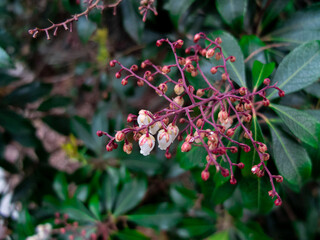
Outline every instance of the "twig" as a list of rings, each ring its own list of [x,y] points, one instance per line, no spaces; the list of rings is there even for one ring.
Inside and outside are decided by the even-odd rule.
[[[266,46],[260,48],[252,52],[244,61],[245,63],[247,62],[253,57],[259,53],[267,49],[281,47],[290,45],[290,43],[273,43],[275,44],[270,44]]]

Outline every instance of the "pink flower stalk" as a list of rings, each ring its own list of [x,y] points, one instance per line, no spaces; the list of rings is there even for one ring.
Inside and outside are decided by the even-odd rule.
[[[133,139],[139,142],[142,154],[148,155],[155,145],[153,135],[157,134],[158,148],[166,151],[165,156],[171,158],[169,150],[176,137],[180,141],[185,140],[181,148],[181,152],[187,152],[196,147],[204,147],[208,154],[206,157],[207,163],[202,173],[202,179],[206,181],[210,176],[208,170],[211,165],[225,177],[230,177],[230,184],[236,184],[237,182],[234,176],[233,166],[243,169],[244,163],[235,163],[230,160],[229,154],[236,153],[240,146],[245,152],[257,151],[260,159],[260,163],[252,167],[251,172],[261,178],[266,173],[269,177],[272,189],[269,194],[272,198],[276,196],[275,205],[281,205],[282,201],[274,186],[274,180],[282,183],[283,177],[271,174],[265,163],[269,158],[266,145],[253,139],[252,133],[246,126],[260,107],[269,105],[270,101],[265,96],[266,90],[273,88],[279,90],[279,96],[284,96],[284,92],[275,85],[270,86],[270,79],[265,79],[263,89],[251,91],[244,87],[236,89],[234,83],[227,72],[227,61],[235,62],[237,58],[233,56],[225,57],[221,48],[222,38],[211,40],[203,33],[199,33],[194,36],[195,45],[189,47],[184,51],[190,56],[184,57],[178,56],[177,51],[183,44],[182,40],[172,42],[167,39],[158,40],[156,44],[159,48],[164,42],[169,45],[174,55],[175,61],[172,65],[157,66],[149,60],[142,61],[141,68],[145,72],[138,76],[137,65],[127,68],[115,59],[110,62],[111,68],[118,64],[121,68],[116,74],[117,79],[123,72],[127,72],[126,81],[132,79],[137,81],[138,86],[147,85],[151,88],[160,96],[167,100],[168,105],[158,112],[152,113],[146,110],[140,110],[138,116],[129,113],[128,122],[133,122],[133,126],[123,129],[114,137],[105,132],[97,131],[98,136],[106,135],[110,139],[108,145],[110,150],[114,149],[114,141],[125,140],[125,146],[130,146],[130,151],[125,151],[130,155],[132,148],[127,139],[127,134],[133,134]],[[211,74],[222,74],[219,82],[212,83],[202,70],[200,66],[201,57],[221,59],[223,64],[211,67]],[[242,129],[243,136],[251,141],[254,149],[243,143],[237,141],[232,138],[237,128]],[[207,87],[202,89],[197,89],[187,80],[200,74]],[[172,78],[168,74],[176,67],[181,77],[177,80]],[[157,76],[164,76],[166,80],[157,86],[152,83]],[[221,166],[217,160],[218,156],[228,163],[228,169]],[[210,44],[204,48],[197,44],[202,38]],[[174,88],[174,97],[166,94],[169,85]],[[223,143],[223,139],[232,142],[234,146],[228,147]],[[193,114],[194,110],[201,112],[197,115]],[[259,97],[262,101],[254,101]]]

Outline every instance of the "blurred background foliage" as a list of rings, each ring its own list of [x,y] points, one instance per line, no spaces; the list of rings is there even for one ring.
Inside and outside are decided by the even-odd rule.
[[[150,59],[158,64],[165,64],[173,61],[173,56],[166,47],[156,48],[155,41],[160,38],[183,39],[186,44],[191,44],[194,34],[200,31],[222,35],[227,49],[245,63],[244,75],[250,88],[253,71],[261,71],[261,66],[267,66],[270,75],[290,52],[311,41],[320,40],[320,6],[316,0],[236,0],[156,0],[157,17],[150,13],[145,24],[138,12],[139,0],[123,0],[114,14],[111,8],[103,12],[93,11],[88,18],[79,18],[72,33],[60,30],[57,36],[48,42],[43,34],[36,39],[27,34],[29,28],[50,26],[48,19],[54,22],[63,21],[72,14],[83,11],[86,7],[83,1],[70,0],[36,1],[1,0],[0,6],[0,145],[1,239],[23,239],[34,234],[37,225],[50,222],[54,229],[52,239],[66,239],[72,234],[80,239],[82,229],[86,231],[86,240],[93,233],[101,234],[100,239],[244,239],[316,239],[320,237],[319,136],[311,144],[301,141],[312,162],[312,174],[300,175],[304,178],[298,184],[293,180],[278,186],[284,202],[282,207],[273,207],[273,203],[266,194],[269,189],[267,178],[258,183],[244,175],[238,185],[232,185],[218,174],[203,183],[200,175],[206,153],[196,150],[184,155],[180,151],[170,160],[164,158],[163,152],[157,151],[147,157],[140,155],[136,145],[132,155],[126,155],[120,150],[105,152],[106,139],[96,137],[96,130],[103,130],[111,133],[125,126],[127,115],[141,109],[158,110],[164,102],[146,87],[137,88],[134,81],[123,87],[107,64],[112,59],[117,59],[126,66]],[[319,53],[309,70],[317,77],[304,85],[300,91],[285,89],[293,93],[280,100],[275,98],[274,103],[304,110],[320,122]],[[64,225],[55,219],[55,213],[68,214],[68,223],[79,224],[67,229],[66,234],[58,230]],[[265,141],[272,148],[271,134],[266,125],[262,124]],[[287,143],[293,142],[292,129],[282,126]],[[281,124],[272,112],[267,112],[271,126]],[[270,162],[269,166],[273,171],[277,171],[274,163]],[[257,195],[257,191],[265,191],[265,195]],[[303,54],[298,52],[293,61]],[[261,51],[251,56],[255,50]],[[279,110],[280,105],[272,105]]]

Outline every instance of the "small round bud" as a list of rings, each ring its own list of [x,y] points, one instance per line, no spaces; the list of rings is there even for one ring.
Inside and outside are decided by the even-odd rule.
[[[278,93],[279,97],[284,97],[285,96],[285,92],[282,90],[281,89]]]
[[[162,41],[161,40],[157,40],[156,45],[158,47],[160,47],[162,45]]]
[[[176,84],[174,88],[174,92],[178,95],[180,95],[184,92],[184,88],[183,88],[182,84]]]
[[[263,160],[265,161],[269,160],[270,156],[268,153],[264,153],[263,156]]]
[[[215,41],[217,44],[221,44],[222,43],[222,39],[219,37],[218,36],[215,40]]]
[[[198,89],[196,93],[196,94],[198,97],[202,97],[205,93],[206,92],[202,89]]]
[[[251,121],[252,117],[249,113],[248,115],[243,117],[243,119],[244,121],[249,123]]]
[[[248,134],[246,131],[244,134],[244,138],[250,139],[250,137],[248,136],[251,136],[252,138],[252,132],[253,131],[249,130],[249,135]]]
[[[237,153],[238,151],[237,147],[233,146],[230,148],[231,153]]]
[[[230,180],[230,184],[234,185],[238,182],[237,181],[233,176]]]
[[[245,103],[244,106],[245,110],[249,110],[247,111],[252,110],[252,104],[250,103]]]
[[[201,36],[199,33],[194,35],[194,40],[193,38],[194,43],[196,43],[200,40]]]
[[[227,80],[227,74],[225,73],[224,72],[221,76],[222,80],[225,81]]]
[[[113,148],[112,144],[107,144],[106,146],[106,150],[109,152],[113,150]]]
[[[124,86],[128,84],[128,80],[125,78],[121,80],[121,84]]]
[[[185,51],[186,54],[190,54],[190,49],[188,47]]]
[[[165,83],[161,83],[158,87],[158,88],[164,95],[166,93],[168,88],[166,84]]]
[[[181,147],[181,151],[184,152],[189,152],[191,149],[191,144],[188,142],[184,142]]]
[[[81,236],[84,237],[86,236],[86,230],[84,229],[82,230],[81,231]]]
[[[206,55],[207,50],[206,49],[202,49],[200,52],[200,53],[204,58]]]
[[[111,60],[109,63],[110,67],[115,67],[116,61],[117,60]]]
[[[264,99],[263,102],[263,106],[267,107],[271,104],[270,103],[269,99]]]
[[[165,66],[161,68],[163,69],[161,70],[163,74],[166,74],[170,72],[171,70],[169,66]]]
[[[121,77],[121,73],[119,72],[118,71],[115,75],[115,77],[119,79]]]
[[[268,191],[268,195],[273,198],[275,195],[274,191],[273,190],[269,190],[271,191]]]
[[[267,150],[267,146],[266,145],[262,143],[262,144],[259,145],[258,149],[261,153],[265,153]]]
[[[190,93],[193,93],[195,90],[193,86],[191,85],[189,85],[188,88]]]
[[[260,170],[260,168],[256,165],[255,165],[251,168],[251,171],[253,174],[257,174]]]
[[[247,94],[247,88],[243,87],[242,86],[239,90],[239,94],[243,96]]]
[[[196,70],[192,70],[191,72],[191,76],[194,77],[196,77],[198,75],[198,71]]]
[[[224,177],[228,177],[229,175],[229,170],[224,168],[221,168],[221,175]]]
[[[221,122],[225,121],[228,117],[228,113],[225,111],[221,111],[218,113],[218,117]]]
[[[204,123],[204,120],[202,119],[198,119],[196,123],[196,125],[199,129]]]
[[[137,84],[140,88],[141,87],[144,85],[144,81],[140,79],[137,80]]]
[[[171,159],[172,155],[170,152],[166,152],[165,155],[165,156],[167,159]]]
[[[151,76],[151,70],[150,72],[149,70],[145,72],[144,75],[145,78]]]
[[[133,71],[137,71],[138,70],[138,66],[135,64],[133,65],[132,65],[130,69]]]
[[[147,65],[147,63],[145,61],[141,63],[141,68],[144,69]]]
[[[178,49],[182,47],[184,43],[185,42],[181,39],[180,39],[176,41],[176,46],[174,46]]]
[[[203,170],[201,174],[201,178],[205,181],[207,181],[209,179],[210,175],[210,174],[207,170]]]
[[[220,52],[217,52],[215,56],[215,58],[218,62],[220,60],[222,56]]]
[[[278,183],[282,183],[283,181],[283,177],[279,175],[280,176],[278,176],[275,178]]]
[[[216,67],[212,67],[210,71],[212,74],[218,73],[217,72],[217,68]]]
[[[131,154],[132,152],[133,147],[132,143],[125,143],[123,147],[123,151],[128,154]]]
[[[209,48],[206,52],[206,58],[212,58],[214,55],[215,51],[212,47],[210,50]]]
[[[180,65],[184,65],[183,66],[187,63],[186,62],[185,58],[179,57],[178,61]]]
[[[235,107],[238,112],[243,112],[244,110],[243,104],[240,104],[240,103],[235,106],[237,107]]]
[[[235,56],[231,56],[230,59],[231,62],[235,62],[236,61],[236,57]]]
[[[118,142],[120,142],[124,140],[125,136],[125,135],[122,131],[118,131],[115,136],[115,140]]]
[[[228,129],[226,135],[230,137],[232,137],[234,134],[235,133],[233,129]]]
[[[237,101],[237,99],[233,97],[230,97],[230,101],[233,103]]]
[[[276,206],[281,206],[282,204],[282,202],[280,198],[277,198],[274,202]]]
[[[263,84],[265,85],[269,85],[270,84],[270,80],[271,79],[268,78],[264,79]]]
[[[244,146],[243,148],[244,152],[250,152],[251,148],[248,146]]]
[[[240,162],[237,166],[241,169],[243,169],[245,167],[244,163]]]
[[[184,102],[184,100],[182,96],[178,96],[174,98],[173,101],[180,106],[183,106]]]
[[[131,114],[129,114],[127,118],[127,122],[129,123],[133,121],[135,117],[135,115]]]
[[[96,132],[97,136],[100,137],[103,135],[103,132],[99,130],[99,131]]]
[[[64,228],[60,228],[60,232],[61,234],[65,234],[66,233],[66,229]]]
[[[150,76],[146,79],[150,82],[152,82],[154,80],[153,76]]]

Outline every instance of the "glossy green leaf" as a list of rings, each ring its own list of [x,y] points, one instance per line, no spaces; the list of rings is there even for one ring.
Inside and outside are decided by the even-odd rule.
[[[194,167],[200,166],[204,166],[205,163],[206,165],[206,157],[207,153],[205,149],[203,147],[199,147],[193,146],[191,150],[189,152],[185,153],[186,152],[181,152],[181,147],[178,147],[177,154],[177,159],[179,160],[180,166],[181,168],[186,169],[190,169]],[[178,145],[181,146],[181,144]]]
[[[242,197],[244,207],[249,209],[257,213],[261,213],[265,214],[269,212],[272,208],[274,205],[273,201],[271,197],[269,197],[268,192],[271,188],[270,182],[268,178],[268,176],[266,176],[259,178],[255,176],[250,177],[242,178],[239,184],[240,184],[240,189]]]
[[[92,196],[89,201],[89,208],[90,210],[97,219],[100,219],[100,204],[99,199],[97,194],[96,194]]]
[[[245,58],[247,58],[250,54],[259,49],[262,47],[266,46],[266,45],[260,38],[255,35],[246,35],[242,36],[239,43]],[[256,54],[247,61],[246,64],[251,68],[252,68],[254,61],[257,60],[262,63],[265,64],[267,63],[269,58],[269,54],[267,50],[263,51],[262,51]]]
[[[315,40],[320,40],[320,4],[318,3],[309,6],[308,8],[304,9],[293,14],[290,18],[285,21],[273,32],[271,34],[270,38],[275,41],[282,41],[295,43],[300,44],[308,41]]]
[[[236,221],[235,225],[237,232],[238,237],[242,240],[269,240],[273,239],[271,238],[267,235],[266,234],[261,226],[256,222],[248,222],[244,224],[244,223],[240,221]]]
[[[51,108],[64,107],[71,103],[71,99],[67,97],[59,96],[54,96],[50,98],[49,98],[43,102],[41,104],[38,108],[38,111],[47,111],[53,109]]]
[[[68,184],[64,173],[61,172],[56,175],[56,176],[53,183],[53,187],[57,195],[61,200],[65,200],[68,199]]]
[[[10,105],[13,105],[21,107],[25,106],[27,103],[31,103],[34,102],[40,98],[45,96],[49,94],[52,88],[51,84],[45,84],[38,81],[36,81],[29,84],[27,84],[17,88],[4,98],[4,102]]]
[[[106,208],[110,213],[112,209],[113,208],[117,193],[117,187],[119,183],[119,178],[117,169],[110,168],[109,167],[105,175],[103,175],[102,180],[102,198]]]
[[[217,232],[206,239],[209,240],[230,240],[230,235],[228,230],[222,230],[224,231]]]
[[[141,233],[136,230],[126,228],[126,229],[120,231],[113,235],[112,237],[115,237],[120,240],[129,240],[127,239],[134,240],[146,240],[150,239]]]
[[[222,185],[214,188],[214,189],[211,196],[212,201],[216,204],[220,204],[222,203],[226,200],[232,195],[236,188],[236,185],[230,184],[229,180]]]
[[[144,26],[141,15],[140,15],[135,11],[136,7],[134,1],[124,0],[123,1],[121,5],[123,18],[123,22],[124,28],[131,38],[137,42],[140,42],[141,40],[142,35]]]
[[[71,126],[70,119],[70,118],[66,116],[46,115],[48,116],[43,117],[42,120],[45,123],[51,128],[56,131],[64,135],[69,135],[71,130],[70,129],[70,124]]]
[[[93,137],[91,133],[89,124],[86,121],[86,120],[77,116],[71,119],[71,128],[74,134],[84,142],[86,146],[87,147],[94,151],[97,150],[97,142],[95,138]]]
[[[127,212],[137,206],[144,196],[146,192],[147,188],[146,180],[144,179],[136,179],[129,182],[125,183],[122,189],[117,198],[114,213],[115,216],[119,216]]]
[[[269,120],[267,122],[271,130],[273,143],[272,147],[274,159],[278,170],[285,180],[293,190],[298,190],[306,180],[310,177],[311,173],[311,161],[305,149],[300,145],[286,135],[277,128]]]
[[[319,79],[320,75],[320,68],[318,67],[320,64],[320,41],[311,41],[300,46],[296,48],[287,55],[280,64],[271,83],[272,84],[278,83],[277,86],[281,89],[287,94],[297,91],[306,87]],[[269,90],[267,98],[272,99],[278,97],[277,90]]]
[[[231,26],[235,29],[242,29],[243,25],[244,17],[246,13],[247,8],[248,0],[217,0],[216,3],[216,7],[222,18],[227,24]]]
[[[314,118],[310,115],[302,111],[297,110],[292,108],[274,104],[269,105],[280,117],[283,121],[285,125],[289,128],[293,135],[294,135],[304,142],[312,146],[313,147],[317,147],[318,143],[318,136],[320,135],[319,122]]]
[[[143,226],[150,227],[162,230],[167,230],[171,228],[176,225],[183,216],[181,212],[176,208],[167,204],[168,203],[163,203],[165,204],[157,205],[152,205],[141,207],[138,211],[133,214],[127,216],[129,221],[130,220],[138,224]]]
[[[206,218],[197,218],[193,217],[188,218],[186,217],[182,219],[182,220],[179,224],[176,231],[179,236],[185,239],[204,239],[200,237],[202,236],[206,236],[214,231],[214,223]]]
[[[258,61],[255,61],[253,65],[252,73],[253,83],[253,89],[258,89],[259,87],[263,82],[265,78],[269,77],[272,73],[275,67],[275,63],[273,62],[265,64],[262,63]]]
[[[278,1],[271,1],[264,12],[262,21],[261,25],[263,30],[266,26],[267,26],[274,20],[278,17],[281,12],[286,6],[290,1],[291,0],[282,0]]]
[[[177,206],[186,207],[191,207],[193,206],[196,199],[197,199],[197,195],[195,191],[185,188],[181,186],[176,186],[172,185],[170,188],[170,196],[172,200]]]
[[[97,27],[96,23],[93,22],[88,19],[84,18],[78,18],[80,19],[76,22],[77,26],[78,34],[80,39],[83,44],[84,42],[84,44],[88,42],[94,32],[96,31]]]
[[[247,152],[243,152],[245,151],[241,150],[240,158],[240,162],[243,162],[245,166],[241,171],[242,175],[246,177],[251,176],[252,176],[251,170],[252,166],[257,164],[260,163],[260,158],[258,153],[249,139],[244,139],[244,143],[248,145],[251,149],[251,151]],[[252,136],[254,140],[260,142],[264,143],[265,141],[262,133],[261,128],[256,115],[253,115],[250,129],[252,132]]]
[[[320,82],[317,82],[313,84],[304,89],[304,91],[313,96],[320,99],[320,90],[319,92],[320,86]]]
[[[1,109],[0,114],[0,126],[2,126],[5,130],[5,131],[9,132],[13,139],[14,139],[23,145],[27,147],[35,147],[39,146],[39,140],[36,138],[35,133],[35,129],[29,120],[18,114],[8,109]]]
[[[97,222],[97,220],[87,208],[81,202],[74,200],[70,200],[63,202],[62,206],[59,207],[59,210],[63,213],[67,213],[71,219],[81,222],[93,222],[93,223]]]
[[[226,58],[230,56],[235,56],[237,60],[233,63],[232,64],[229,60],[227,63],[227,68],[230,78],[240,86],[244,86],[245,87],[247,86],[245,77],[244,58],[240,47],[237,41],[233,36],[226,32],[222,31],[215,31],[208,35],[209,38],[214,40],[215,38],[219,37],[223,40],[221,45],[222,51],[225,57]],[[215,65],[222,65],[223,63],[222,59],[221,58],[218,62],[215,58],[210,58],[211,62]],[[219,72],[215,74],[215,75],[219,75]]]
[[[12,62],[9,56],[6,52],[1,46],[0,49],[0,69],[3,68],[8,68],[12,67]]]

